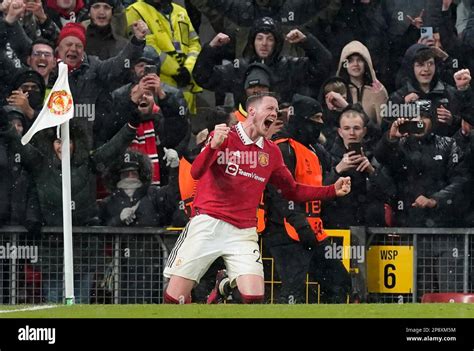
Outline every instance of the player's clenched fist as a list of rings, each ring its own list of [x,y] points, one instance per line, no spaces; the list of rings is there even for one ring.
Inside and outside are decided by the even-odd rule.
[[[210,147],[213,149],[218,149],[222,144],[227,137],[230,130],[230,128],[225,124],[219,124],[215,126],[214,133],[210,143]]]
[[[336,196],[341,197],[346,195],[350,193],[351,189],[351,178],[349,177],[340,177],[335,183]]]

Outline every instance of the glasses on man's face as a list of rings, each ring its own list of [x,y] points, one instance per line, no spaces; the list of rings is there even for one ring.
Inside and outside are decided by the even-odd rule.
[[[44,51],[33,51],[32,54],[33,57],[40,57],[42,56],[46,58],[50,58],[54,55],[50,52]]]

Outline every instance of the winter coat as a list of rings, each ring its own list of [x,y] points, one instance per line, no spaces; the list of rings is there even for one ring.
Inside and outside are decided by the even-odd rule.
[[[420,30],[413,26],[406,16],[408,15],[414,18],[418,17],[423,9],[423,25],[435,27],[440,26],[441,2],[437,0],[391,0],[389,1],[382,1],[382,12],[388,28],[385,34],[385,38],[389,49],[388,56],[389,63],[385,68],[386,74],[381,78],[388,91],[392,91],[399,87],[395,82],[396,74],[400,66],[401,60],[405,51],[413,42],[413,34],[416,40]]]
[[[109,91],[110,87],[115,81],[124,79],[127,72],[124,68],[124,62],[130,62],[135,60],[141,56],[145,43],[133,37],[130,41],[117,56],[101,61],[98,57],[85,55],[84,60],[78,68],[69,73],[69,83],[75,106],[81,105],[89,107],[94,106],[95,110],[95,116],[75,116],[71,122],[71,126],[78,126],[86,130],[89,140],[89,148],[92,144],[92,130],[94,119],[102,118],[110,112],[103,109],[101,98]]]
[[[236,62],[221,64],[221,53],[224,48],[213,48],[205,44],[197,60],[193,75],[197,83],[204,88],[216,92],[233,92],[236,105],[245,103],[246,96],[244,89],[245,74],[249,65],[255,62],[263,63],[267,65],[272,74],[272,85],[271,90],[279,94],[281,102],[290,102],[294,93],[299,92],[308,95],[308,91],[302,90],[311,85],[312,91],[319,91],[317,84],[325,79],[328,73],[331,60],[331,54],[314,36],[308,33],[306,41],[299,44],[304,50],[307,57],[280,56],[284,41],[281,33],[277,27],[271,31],[275,38],[275,47],[270,57],[262,61],[256,54],[254,47],[254,39],[258,32],[257,27],[250,33],[244,57]]]
[[[25,32],[32,41],[33,41],[39,38],[43,38],[52,42],[55,43],[59,35],[60,29],[48,16],[44,23],[40,23],[30,12],[30,14],[26,14],[20,22]]]
[[[349,226],[364,226],[368,225],[373,226],[383,225],[383,218],[384,207],[382,199],[383,195],[382,190],[376,188],[376,178],[380,177],[377,167],[373,175],[366,172],[359,172],[354,169],[338,174],[335,167],[342,159],[344,155],[348,151],[345,147],[342,139],[338,136],[330,151],[331,155],[334,159],[333,166],[328,173],[324,181],[325,184],[332,184],[336,182],[339,177],[351,177],[351,192],[346,196],[337,198],[331,201],[324,201],[322,208],[322,215],[326,228],[349,228]],[[376,163],[373,159],[373,154],[364,144],[364,153],[372,164]]]
[[[10,182],[7,177],[4,176],[0,178],[0,224],[7,224],[10,214],[9,202]],[[8,159],[8,149],[6,144],[2,139],[2,143],[0,143],[0,172],[5,175],[9,173],[10,169]]]
[[[120,179],[117,177],[119,169],[117,165],[113,165],[105,177],[112,194],[103,200],[99,205],[99,215],[101,220],[104,225],[113,226],[127,226],[120,218],[123,208],[132,207],[139,203],[135,213],[136,218],[129,226],[148,227],[159,227],[171,224],[173,214],[176,209],[179,202],[178,173],[177,168],[171,169],[168,185],[161,187],[152,186],[150,182],[151,176],[151,165],[147,156],[137,151],[129,150],[127,152],[133,154],[128,157],[138,160],[139,168],[139,177],[143,184],[140,188],[136,189],[132,197],[128,196],[123,189],[119,189],[115,186]]]
[[[160,54],[161,64],[161,68],[160,77],[163,82],[174,87],[178,87],[177,81],[172,77],[178,75],[180,69],[185,68],[191,76],[191,82],[187,85],[181,88],[188,104],[191,113],[196,113],[195,98],[195,94],[201,92],[202,88],[197,85],[192,79],[192,73],[201,48],[199,37],[193,27],[185,8],[172,2],[170,5],[170,10],[169,14],[158,10],[154,2],[150,0],[140,0],[130,5],[126,10],[127,22],[130,27],[134,21],[141,20],[147,23],[151,34],[146,36],[146,43],[154,48]]]
[[[358,41],[352,41],[343,48],[338,66],[337,75],[342,77],[348,81],[353,103],[360,103],[372,122],[373,122],[380,126],[382,119],[381,113],[382,105],[386,103],[388,99],[388,94],[384,86],[376,87],[372,86],[372,83],[376,85],[378,81],[374,70],[371,57],[367,47]],[[365,75],[365,84],[360,88],[350,81],[350,78],[346,70],[343,65],[347,62],[349,56],[354,54],[359,54],[366,61],[369,71]]]
[[[26,60],[29,53],[32,41],[27,35],[24,30],[20,23],[17,21],[12,24],[7,23],[3,18],[0,18],[0,49],[5,50],[8,57],[11,60],[15,63],[15,67],[18,68],[22,64],[26,64]]]
[[[85,134],[77,129],[71,130],[71,140],[74,140],[74,151],[71,156],[71,182],[72,210],[72,223],[77,226],[91,224],[97,224],[96,189],[96,172],[104,168],[108,163],[122,155],[135,135],[135,131],[126,124],[114,138],[100,148],[89,153]],[[45,138],[42,149],[36,148],[29,144],[22,146],[20,142],[19,137],[8,132],[13,152],[17,152],[21,155],[23,163],[31,170],[31,174],[37,186],[40,206],[44,224],[50,226],[62,226],[62,177],[61,162],[54,153],[52,145],[54,138]],[[48,133],[43,133],[38,135],[44,137]]]
[[[419,100],[429,100],[431,103],[431,109],[434,116],[433,120],[437,121],[436,109],[442,104],[441,100],[448,100],[442,105],[452,113],[453,120],[451,125],[443,125],[439,123],[435,123],[433,132],[438,135],[451,136],[458,130],[460,126],[462,107],[459,95],[455,88],[443,82],[439,78],[439,71],[437,65],[436,70],[430,85],[430,91],[426,93],[422,91],[415,77],[414,70],[414,61],[416,53],[420,50],[426,49],[427,46],[420,44],[413,44],[407,51],[404,57],[402,68],[401,68],[403,83],[402,87],[390,95],[390,100],[392,104],[405,104],[405,96],[411,93],[415,93],[419,96]]]
[[[370,50],[374,64],[374,68],[379,74],[383,72],[387,60],[388,48],[384,34],[386,31],[386,22],[382,15],[381,6],[381,1],[377,0],[373,0],[367,4],[356,1],[342,1],[341,8],[334,20],[325,30],[324,35],[320,34],[318,36],[318,31],[312,31],[328,48],[331,52],[334,59],[333,66],[337,66],[340,54],[344,46],[352,41],[356,40],[362,42]]]
[[[155,101],[160,108],[159,112],[155,117],[155,128],[162,146],[169,148],[175,148],[187,134],[188,122],[186,102],[180,90],[162,82],[162,87],[166,95],[165,99],[159,100],[156,96]],[[115,90],[112,94],[112,108],[114,112],[104,119],[102,123],[98,124],[97,132],[100,140],[104,142],[110,139],[118,130],[121,126],[129,120],[130,116],[124,113],[123,105],[130,103],[128,98],[131,94],[132,82]]]
[[[247,39],[256,19],[264,17],[271,17],[276,21],[280,22],[283,35],[285,35],[293,29],[298,28],[312,28],[316,26],[323,26],[331,23],[341,6],[341,0],[327,0],[323,1],[301,0],[272,0],[269,7],[261,7],[254,1],[228,0],[191,0],[191,3],[201,11],[215,24],[221,17],[223,24],[219,31],[229,35],[232,39],[233,50],[236,58],[243,58],[244,50],[247,44]],[[299,56],[304,56],[304,52],[299,46],[290,44],[285,42],[282,49],[282,55]]]
[[[128,44],[128,40],[122,37],[115,35],[110,25],[103,28],[90,23],[86,27],[86,42],[87,44],[85,49],[88,55],[96,56],[101,60],[105,60],[115,56],[119,54],[122,49]]]
[[[462,161],[463,157],[462,151],[457,145],[454,139],[436,135],[431,133],[419,139],[410,136],[396,141],[390,141],[386,133],[382,138],[375,149],[374,154],[378,161],[388,169],[394,180],[397,190],[397,198],[393,207],[396,211],[396,221],[398,226],[427,227],[457,226],[454,215],[458,210],[459,204],[464,202],[462,190],[469,180],[469,176]],[[437,200],[437,206],[433,209],[422,209],[411,206],[420,195]]]

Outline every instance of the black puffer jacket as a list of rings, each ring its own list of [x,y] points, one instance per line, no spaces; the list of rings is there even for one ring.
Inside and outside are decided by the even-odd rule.
[[[383,224],[383,214],[384,210],[383,199],[384,195],[381,189],[377,189],[376,184],[376,178],[380,176],[377,168],[373,175],[366,172],[359,172],[354,169],[337,175],[335,167],[342,159],[348,151],[345,147],[341,138],[337,137],[330,152],[334,160],[333,166],[324,181],[325,184],[331,184],[337,181],[338,177],[351,177],[351,192],[347,195],[343,197],[339,197],[331,201],[324,201],[322,208],[324,222],[327,228],[347,228],[350,226],[378,226]],[[364,143],[364,152],[368,159],[373,163],[373,154]]]
[[[390,142],[386,133],[376,147],[374,154],[378,161],[388,169],[394,180],[397,188],[397,198],[394,207],[397,211],[396,221],[399,226],[427,227],[456,226],[454,215],[462,203],[466,200],[462,191],[470,178],[462,161],[463,155],[461,150],[452,138],[429,134],[420,139],[409,137]],[[411,206],[420,195],[437,200],[437,207],[433,209],[422,209]]]
[[[178,174],[177,167],[169,171],[169,184],[159,188],[150,184],[152,175],[151,162],[147,156],[139,152],[129,149],[127,152],[130,158],[138,162],[139,172],[139,178],[142,183],[141,187],[136,189],[132,197],[128,196],[123,189],[117,189],[117,182],[120,180],[119,173],[121,162],[117,162],[108,170],[106,178],[108,186],[112,194],[102,201],[99,207],[100,210],[99,215],[101,220],[104,225],[115,226],[125,226],[126,224],[120,220],[120,214],[124,208],[136,206],[138,202],[139,204],[135,212],[136,219],[129,226],[154,227],[167,225],[171,223],[173,214],[177,208],[179,201]],[[118,159],[122,160],[123,156]]]
[[[244,80],[247,69],[251,63],[260,62],[267,65],[272,74],[272,90],[280,95],[280,102],[290,102],[294,93],[298,92],[308,95],[308,84],[312,91],[318,92],[319,88],[315,82],[321,82],[328,76],[332,55],[313,35],[307,33],[307,39],[299,45],[305,50],[307,57],[300,57],[280,56],[281,49],[283,44],[283,37],[275,22],[270,19],[263,19],[266,21],[259,21],[251,31],[245,53],[244,58],[222,66],[221,61],[223,48],[213,48],[206,44],[198,57],[193,73],[194,78],[199,85],[206,89],[217,92],[233,92],[236,104],[245,102]],[[255,36],[261,31],[273,33],[276,41],[272,55],[266,59],[261,59],[255,54],[254,42]]]

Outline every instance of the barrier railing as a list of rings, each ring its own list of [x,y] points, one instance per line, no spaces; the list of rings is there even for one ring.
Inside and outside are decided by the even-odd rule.
[[[343,257],[344,263],[352,278],[352,293],[358,295],[361,301],[394,303],[419,302],[424,293],[444,292],[471,293],[474,287],[474,228],[378,228],[350,227],[350,238],[339,239],[338,244],[364,250],[347,250],[349,257]],[[119,304],[142,303],[162,303],[164,280],[162,273],[169,253],[180,232],[179,228],[73,227],[75,296],[77,303],[108,303]],[[0,303],[7,304],[34,303],[62,303],[64,298],[62,228],[45,227],[39,237],[30,236],[23,227],[0,227]],[[267,293],[271,291],[268,302],[275,301],[278,291],[279,279],[270,258],[264,260],[264,264],[271,267],[265,271]],[[351,257],[350,252],[363,252],[363,257]],[[316,296],[308,301],[317,302],[320,297]]]
[[[179,231],[162,228],[73,227],[74,281],[74,292],[76,303],[113,303],[117,304],[138,303],[162,303],[163,282],[162,272],[170,250]],[[63,259],[63,245],[62,228],[44,227],[41,236],[32,238],[23,227],[1,227],[0,232],[0,303],[9,304],[32,303],[61,303],[64,299]]]

